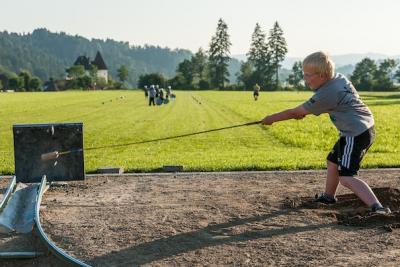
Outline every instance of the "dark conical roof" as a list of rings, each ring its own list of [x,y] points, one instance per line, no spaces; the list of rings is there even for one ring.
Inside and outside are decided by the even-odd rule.
[[[100,70],[107,70],[106,64],[105,63],[99,51],[98,51],[95,58],[92,62],[93,65],[98,66],[96,67]]]
[[[74,64],[75,65],[80,65],[84,66],[84,67],[87,71],[90,67],[90,61],[88,57],[84,56],[79,56],[76,60]]]

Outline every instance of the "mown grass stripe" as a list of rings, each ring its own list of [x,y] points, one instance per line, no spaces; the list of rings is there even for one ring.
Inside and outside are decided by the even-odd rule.
[[[166,105],[149,107],[142,91],[98,91],[94,92],[71,91],[52,93],[1,93],[0,100],[0,153],[0,173],[5,174],[12,174],[14,170],[12,124],[19,123],[84,122],[84,146],[87,148],[137,142],[185,134],[260,120],[267,114],[299,105],[311,96],[313,92],[262,92],[258,101],[254,101],[251,92],[189,91],[176,91],[177,99]],[[109,166],[119,166],[128,171],[156,171],[164,165],[183,165],[186,171],[270,170],[275,169],[316,169],[325,167],[325,158],[338,136],[327,115],[317,116],[308,116],[302,121],[293,120],[279,123],[269,126],[251,126],[145,144],[99,150],[85,151],[85,164],[87,172],[92,172],[100,167]],[[400,133],[398,125],[400,118],[400,93],[368,93],[361,95],[374,113],[376,122],[377,138],[363,162],[362,167],[400,167]]]

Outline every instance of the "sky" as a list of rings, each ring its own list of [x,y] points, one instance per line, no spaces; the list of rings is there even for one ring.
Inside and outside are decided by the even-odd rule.
[[[132,45],[158,45],[163,47],[188,49],[195,53],[199,48],[208,49],[211,38],[215,33],[219,17],[226,22],[232,44],[230,51],[232,55],[243,54],[248,52],[254,27],[258,22],[267,35],[276,20],[281,27],[288,46],[288,57],[303,57],[312,52],[323,50],[332,55],[338,55],[352,53],[381,53],[389,56],[400,55],[400,35],[398,29],[400,22],[400,1],[396,0],[274,0],[137,0],[70,0],[66,1],[54,0],[1,0],[0,31],[23,33],[29,33],[38,28],[46,28],[53,32],[65,32],[72,35],[79,35],[87,38],[110,39],[128,42]]]

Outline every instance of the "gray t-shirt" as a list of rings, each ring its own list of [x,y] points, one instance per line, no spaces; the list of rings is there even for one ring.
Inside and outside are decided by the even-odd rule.
[[[151,87],[149,90],[149,96],[151,97],[155,97],[156,93],[156,89],[155,91],[154,87]]]
[[[328,113],[332,122],[340,132],[340,136],[357,136],[374,125],[374,119],[372,113],[368,107],[363,103],[354,87],[348,79],[344,75],[337,73],[333,78],[317,89],[312,97],[302,105],[304,108],[311,113],[317,116],[323,113]]]

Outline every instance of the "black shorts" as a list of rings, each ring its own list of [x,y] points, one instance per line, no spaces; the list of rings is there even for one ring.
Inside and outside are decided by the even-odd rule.
[[[361,134],[357,136],[353,137],[349,136],[340,137],[338,141],[335,144],[331,152],[328,155],[326,159],[338,165],[339,175],[342,176],[352,176],[357,175],[359,170],[361,161],[368,150],[373,143],[375,139],[375,132],[374,127],[372,127]]]

